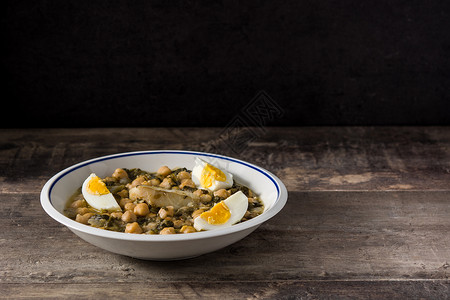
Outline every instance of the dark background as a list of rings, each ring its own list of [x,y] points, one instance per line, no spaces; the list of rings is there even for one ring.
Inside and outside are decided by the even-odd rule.
[[[225,1],[129,1],[5,1],[2,20],[2,69],[7,78],[3,80],[3,103],[1,127],[97,127],[120,126],[225,126],[261,91],[265,91],[284,111],[282,117],[273,119],[269,125],[450,125],[450,1]]]

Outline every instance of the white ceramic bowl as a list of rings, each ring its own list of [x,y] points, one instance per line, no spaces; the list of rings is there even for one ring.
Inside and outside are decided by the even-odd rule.
[[[41,205],[48,215],[57,221],[66,226],[77,235],[86,241],[105,250],[132,257],[151,260],[168,260],[188,258],[211,252],[229,245],[243,238],[252,232],[260,225],[274,216],[283,208],[287,200],[287,191],[283,183],[275,176],[266,170],[249,163],[229,157],[207,153],[186,151],[161,150],[163,151],[153,151],[131,152],[111,155],[88,160],[72,166],[60,172],[51,178],[43,187],[41,193]],[[155,171],[164,164],[171,168],[184,167],[193,170],[195,157],[199,157],[232,173],[236,181],[249,187],[259,195],[265,206],[264,213],[252,219],[227,228],[186,234],[166,235],[140,235],[103,230],[85,225],[72,220],[64,215],[63,211],[69,198],[89,175],[93,172],[101,177],[110,176],[116,168],[138,168],[148,171]]]

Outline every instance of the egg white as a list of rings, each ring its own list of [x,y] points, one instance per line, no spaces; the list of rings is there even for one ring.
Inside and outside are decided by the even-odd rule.
[[[121,211],[121,209],[114,197],[112,193],[101,195],[95,195],[90,193],[87,188],[90,180],[97,175],[93,173],[83,182],[82,189],[82,193],[84,198],[91,207],[98,210]]]
[[[218,168],[220,170],[224,173],[226,178],[225,181],[219,181],[214,179],[212,180],[212,184],[210,187],[206,187],[201,184],[201,176],[204,169],[208,163],[196,157],[195,161],[196,165],[194,167],[192,171],[192,179],[196,185],[202,188],[203,189],[207,189],[214,192],[220,189],[226,189],[232,187],[233,183],[233,175],[230,173],[222,169]]]
[[[221,228],[225,228],[230,226],[238,222],[242,219],[246,212],[248,208],[248,198],[240,190],[223,201],[228,208],[230,212],[230,217],[225,223],[221,224],[209,224],[208,221],[201,217],[201,215],[194,219],[194,227],[197,231],[204,230],[211,230]]]

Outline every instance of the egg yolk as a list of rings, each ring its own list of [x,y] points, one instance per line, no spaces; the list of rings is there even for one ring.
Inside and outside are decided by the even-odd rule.
[[[108,194],[110,193],[106,186],[106,184],[97,176],[93,176],[89,181],[89,182],[87,186],[87,190],[90,194],[99,195],[103,195]]]
[[[226,204],[222,201],[218,203],[210,210],[201,214],[200,217],[207,221],[209,224],[214,225],[225,224],[223,223],[227,222],[231,215],[229,209]]]
[[[219,169],[209,164],[205,164],[207,165],[203,168],[200,180],[202,186],[207,188],[212,186],[213,182],[213,180],[220,181],[225,181],[226,179],[226,175]]]

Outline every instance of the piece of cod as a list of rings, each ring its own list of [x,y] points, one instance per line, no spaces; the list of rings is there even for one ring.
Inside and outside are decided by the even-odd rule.
[[[191,192],[181,190],[177,190],[165,189],[160,187],[145,185],[139,185],[129,190],[129,198],[132,200],[136,200],[141,199],[150,205],[156,207],[162,207],[173,206],[175,210],[176,210],[184,206],[189,206],[189,204],[200,201],[200,198]]]

